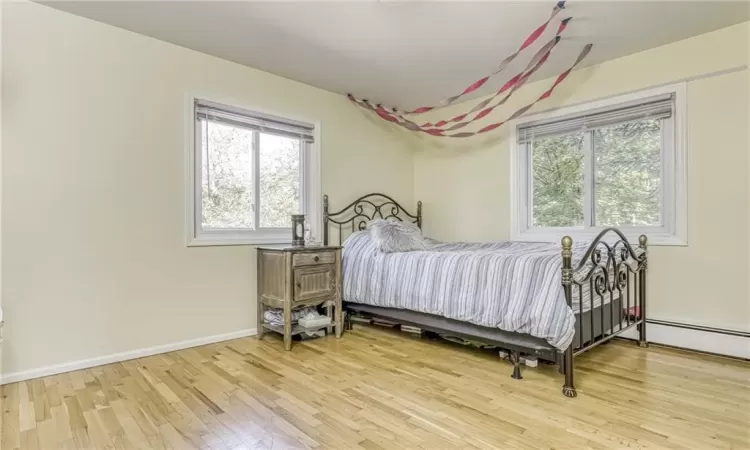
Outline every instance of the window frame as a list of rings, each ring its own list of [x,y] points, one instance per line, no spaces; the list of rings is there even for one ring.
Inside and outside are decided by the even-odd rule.
[[[604,227],[588,226],[592,221],[596,206],[591,178],[596,173],[593,164],[587,164],[587,169],[584,173],[584,227],[532,227],[533,206],[531,202],[533,181],[530,161],[531,157],[530,144],[518,144],[518,128],[528,122],[583,115],[594,110],[616,109],[626,104],[665,94],[674,94],[674,107],[672,117],[662,122],[662,145],[661,175],[662,191],[662,226],[617,227],[634,243],[640,234],[646,234],[653,245],[687,245],[687,173],[686,116],[686,83],[679,83],[554,109],[518,119],[511,123],[509,140],[510,150],[510,189],[511,193],[510,240],[557,242],[565,235],[582,240],[592,240]],[[584,149],[586,161],[592,161],[590,133],[586,133]]]
[[[213,103],[234,110],[260,115],[281,117],[296,122],[303,122],[314,127],[313,134],[313,143],[302,142],[300,146],[300,212],[305,215],[312,239],[318,239],[322,228],[321,201],[320,154],[320,143],[321,127],[320,122],[287,114],[271,112],[257,107],[244,105],[242,101],[230,99],[218,99],[214,96],[187,94],[185,100],[185,183],[186,199],[185,217],[186,243],[187,247],[202,246],[250,245],[290,243],[292,239],[291,222],[289,228],[223,229],[203,230],[202,225],[202,187],[201,183],[202,151],[201,144],[202,132],[197,125],[195,106],[197,101]],[[260,152],[259,133],[253,136],[253,177],[258,176]],[[254,189],[254,204],[259,205],[260,189]],[[259,218],[259,208],[255,208],[255,219]]]

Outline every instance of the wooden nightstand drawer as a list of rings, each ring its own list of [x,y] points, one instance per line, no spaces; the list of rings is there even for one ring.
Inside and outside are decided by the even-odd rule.
[[[334,264],[310,266],[294,269],[294,294],[293,301],[298,302],[325,297],[332,297],[336,292],[336,273]]]
[[[331,264],[335,263],[335,251],[322,251],[320,252],[313,252],[295,253],[293,256],[293,266],[303,266],[314,265]]]

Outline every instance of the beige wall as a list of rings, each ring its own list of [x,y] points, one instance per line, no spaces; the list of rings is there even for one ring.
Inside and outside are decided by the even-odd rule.
[[[384,190],[409,203],[412,197],[412,157],[400,136],[351,105],[345,97],[136,34],[30,3],[6,3],[3,20],[3,60],[2,141],[3,155],[2,190],[3,212],[2,295],[6,318],[3,358],[5,374],[255,327],[255,255],[251,246],[185,248],[184,142],[183,137],[185,93],[230,98],[267,110],[319,120],[322,125],[322,188],[338,206],[365,192]]]
[[[696,79],[687,83],[688,169],[688,247],[651,247],[649,299],[648,312],[652,318],[730,329],[750,331],[750,303],[748,253],[750,223],[748,212],[748,73],[747,69],[722,75]],[[427,234],[443,239],[480,240],[500,240],[509,238],[510,217],[509,166],[509,144],[506,129],[487,138],[474,138],[458,142],[429,137],[420,137],[414,163],[414,198],[424,202],[425,228]],[[551,99],[536,110],[608,97],[748,65],[748,22],[575,72]],[[492,114],[495,119],[502,118],[548,87],[550,79],[527,86],[510,107]]]
[[[368,191],[385,191],[408,203],[424,200],[426,233],[439,238],[477,240],[506,239],[509,231],[508,130],[484,138],[456,141],[410,136],[362,113],[342,96],[31,3],[5,3],[2,21],[3,64],[2,131],[2,299],[6,314],[3,373],[8,374],[88,358],[253,328],[255,319],[254,250],[247,246],[186,248],[184,242],[184,172],[183,111],[186,92],[235,99],[241,103],[284,114],[307,117],[322,122],[322,191],[331,195],[334,207]],[[655,318],[750,331],[748,260],[750,217],[748,138],[748,71],[742,71],[688,82],[689,246],[652,248],[650,314]],[[748,64],[748,23],[578,71],[541,109],[611,96]],[[545,89],[546,83],[537,83],[518,93],[514,107]],[[507,116],[507,109],[495,113],[496,118]]]
[[[2,106],[2,91],[3,68],[2,58],[0,56],[0,256],[2,255]],[[0,55],[2,54],[3,42],[3,30],[2,21],[4,9],[4,2],[0,2]],[[2,372],[3,365],[2,361],[3,349],[2,340],[3,336],[2,327],[2,323],[0,323],[0,376]],[[2,290],[2,258],[0,257],[0,310],[3,305],[1,292]],[[0,411],[5,411],[3,396],[0,396]],[[3,417],[0,417],[0,430],[3,430]],[[1,414],[0,416],[4,416],[6,414]]]

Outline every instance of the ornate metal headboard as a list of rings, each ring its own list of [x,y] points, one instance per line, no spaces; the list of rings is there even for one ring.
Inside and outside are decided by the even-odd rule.
[[[343,226],[351,223],[351,232],[365,229],[368,221],[378,218],[385,219],[394,218],[398,220],[408,220],[422,228],[422,201],[417,202],[417,210],[416,215],[409,212],[391,197],[380,193],[371,193],[361,197],[337,212],[330,212],[328,196],[324,194],[323,201],[323,244],[328,246],[330,228],[335,225],[338,232],[338,240],[340,246],[343,240],[342,236]]]

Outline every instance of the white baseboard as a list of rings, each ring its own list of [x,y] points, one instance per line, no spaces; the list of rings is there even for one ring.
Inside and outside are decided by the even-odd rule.
[[[258,331],[254,328],[222,334],[118,353],[12,373],[4,374],[0,377],[0,384],[6,384],[114,363],[218,342],[252,336]],[[750,338],[711,331],[684,328],[660,324],[648,323],[647,328],[647,337],[649,342],[693,350],[741,358],[750,359]],[[631,329],[620,336],[624,338],[637,340],[638,336],[637,330]]]
[[[750,338],[746,337],[705,330],[692,329],[653,323],[647,323],[647,338],[648,342],[704,352],[741,358],[750,359]],[[634,328],[623,333],[620,337],[638,340],[638,331]]]
[[[173,343],[112,354],[33,369],[19,372],[4,374],[0,377],[0,384],[6,384],[53,375],[78,370],[159,354],[229,340],[252,336],[258,332],[253,328],[223,334],[210,336]]]

